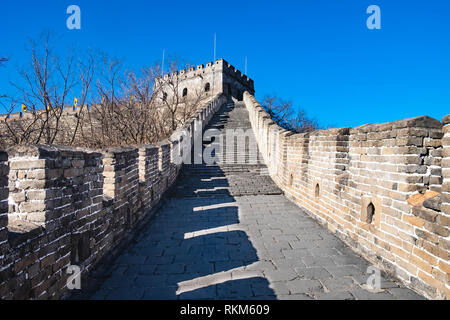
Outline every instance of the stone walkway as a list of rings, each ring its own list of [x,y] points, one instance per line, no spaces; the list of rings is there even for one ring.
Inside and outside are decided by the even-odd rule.
[[[419,295],[392,280],[382,277],[380,292],[376,293],[363,289],[368,277],[366,273],[369,263],[357,255],[341,241],[317,223],[297,206],[285,198],[267,175],[264,164],[259,160],[257,164],[231,165],[197,165],[185,166],[172,198],[138,236],[136,243],[127,249],[111,266],[110,277],[106,279],[99,290],[92,295],[92,299],[317,299],[423,299]],[[230,128],[249,128],[248,117],[242,104],[225,106],[213,119],[211,127],[223,129]]]

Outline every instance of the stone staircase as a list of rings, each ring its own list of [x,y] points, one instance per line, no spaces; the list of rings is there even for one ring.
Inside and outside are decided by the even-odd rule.
[[[183,167],[172,197],[199,197],[222,196],[266,195],[278,195],[283,193],[272,180],[268,174],[268,170],[258,149],[245,106],[243,102],[225,104],[214,116],[205,130],[214,129],[221,131],[222,143],[215,141],[203,141],[203,148],[216,146],[219,151],[218,157],[220,160],[215,164],[187,164]],[[227,136],[227,130],[235,130],[236,135],[243,139],[245,134],[246,143],[239,143],[235,137],[235,143],[227,145],[227,141],[231,136]]]

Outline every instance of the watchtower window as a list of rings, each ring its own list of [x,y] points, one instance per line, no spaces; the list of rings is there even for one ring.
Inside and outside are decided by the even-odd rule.
[[[182,95],[183,97],[187,96],[188,90],[189,89],[185,88],[184,87]]]
[[[210,83],[206,83],[205,88],[205,92],[211,91],[210,90]]]
[[[365,222],[369,223],[372,223],[374,214],[375,214],[375,208],[372,202],[371,201],[367,207],[367,221]]]

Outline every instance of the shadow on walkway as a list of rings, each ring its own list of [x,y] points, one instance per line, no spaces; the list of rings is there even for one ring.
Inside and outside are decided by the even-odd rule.
[[[240,230],[239,224],[238,207],[234,197],[229,196],[224,190],[219,190],[215,196],[214,191],[208,191],[208,197],[194,197],[172,198],[161,210],[159,214],[142,232],[137,239],[135,244],[120,256],[111,267],[111,275],[92,298],[98,299],[276,299],[274,291],[269,287],[269,282],[261,275],[245,268],[258,261],[257,253],[244,230]],[[224,180],[218,180],[221,186],[228,186]],[[208,188],[212,187],[209,182]]]

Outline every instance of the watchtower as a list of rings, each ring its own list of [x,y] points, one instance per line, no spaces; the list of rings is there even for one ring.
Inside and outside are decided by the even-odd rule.
[[[254,87],[254,81],[223,59],[219,59],[214,62],[209,62],[205,65],[201,64],[196,67],[190,67],[186,69],[182,69],[163,76],[158,77],[155,82],[155,86],[154,90],[160,99],[167,99],[176,94],[180,97],[192,98],[201,94],[213,96],[220,93],[224,94],[230,100],[243,101],[243,92],[248,91],[252,96],[255,92]]]

